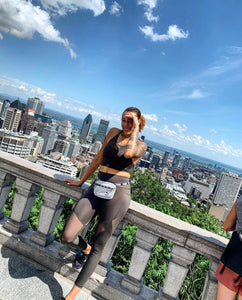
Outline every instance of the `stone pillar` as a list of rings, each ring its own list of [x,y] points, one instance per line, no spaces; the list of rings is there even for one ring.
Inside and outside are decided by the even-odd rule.
[[[63,196],[60,195],[55,192],[45,189],[43,193],[43,198],[44,202],[41,207],[40,212],[38,228],[36,232],[31,236],[31,240],[37,244],[41,246],[46,246],[49,244],[54,240],[54,236],[53,231],[59,218],[63,208],[62,204],[66,201],[67,197]]]
[[[20,178],[16,178],[16,191],[14,197],[12,209],[11,218],[5,223],[4,227],[10,231],[14,233],[20,233],[28,229],[29,225],[27,221],[26,221],[29,215],[33,205],[36,198],[36,193],[39,188],[39,187],[33,184],[32,183]]]
[[[156,244],[158,240],[158,237],[151,233],[138,228],[136,234],[136,243],[134,247],[132,255],[128,272],[124,277],[121,283],[122,287],[127,289],[135,294],[139,294],[143,281],[142,276],[152,252],[153,248]]]
[[[217,287],[217,279],[215,276],[216,271],[219,263],[219,261],[215,261],[211,259],[210,258],[209,265],[209,270],[206,279],[203,291],[202,300],[205,300],[216,299]]]
[[[96,269],[95,272],[104,277],[106,277],[106,275],[111,266],[111,258],[114,252],[122,234],[122,230],[125,224],[125,222],[123,221],[121,221],[115,230],[112,235],[107,242],[102,253],[102,255],[99,264]]]
[[[173,244],[172,252],[171,255],[171,259],[169,263],[164,286],[159,292],[157,299],[162,300],[169,299],[177,299],[177,297],[184,280],[185,280],[189,267],[192,263],[196,255],[196,253],[192,251],[186,249],[182,247],[175,244]]]
[[[0,171],[0,218],[1,220],[4,216],[4,212],[2,210],[3,206],[4,206],[12,187],[12,180],[13,182],[15,178],[9,174],[6,173],[2,171]]]

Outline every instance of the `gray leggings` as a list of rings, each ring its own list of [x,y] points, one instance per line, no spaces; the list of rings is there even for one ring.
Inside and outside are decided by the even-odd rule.
[[[107,200],[96,197],[93,192],[93,184],[78,202],[74,209],[74,212],[82,224],[86,225],[98,214],[98,225],[92,245],[91,251],[87,261],[81,271],[75,282],[78,287],[82,288],[95,269],[101,257],[102,251],[107,241],[110,237],[118,224],[122,219],[127,211],[130,203],[130,185],[120,186],[118,185],[113,199]],[[79,236],[74,235],[72,238],[64,242],[71,246],[82,250],[86,249],[87,243]],[[113,176],[107,181],[114,182],[123,182],[127,181],[127,178],[117,176]]]

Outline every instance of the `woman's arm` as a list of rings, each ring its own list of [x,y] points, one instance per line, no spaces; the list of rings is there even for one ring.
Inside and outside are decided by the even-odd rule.
[[[146,143],[143,142],[138,140],[139,130],[139,122],[137,117],[135,113],[132,113],[133,119],[133,130],[131,135],[128,141],[124,155],[127,158],[140,158],[146,151],[147,147]]]
[[[101,148],[98,153],[94,158],[90,164],[87,170],[79,181],[74,180],[70,179],[65,179],[64,181],[71,185],[81,186],[93,173],[97,170],[101,163],[103,158],[103,152],[104,148],[108,142],[115,134],[119,130],[115,128],[111,128],[107,135]]]
[[[231,231],[235,230],[237,217],[236,209],[236,205],[237,201],[236,200],[232,207],[229,213],[226,218],[224,223],[222,227],[225,231]]]

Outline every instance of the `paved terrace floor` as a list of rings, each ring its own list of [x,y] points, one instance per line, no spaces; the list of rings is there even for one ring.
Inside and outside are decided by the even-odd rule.
[[[62,295],[66,295],[71,288],[73,283],[69,280],[56,273],[52,273],[46,270],[41,266],[28,260],[5,247],[0,246],[0,300],[61,300]],[[79,294],[76,300],[97,300],[90,293],[88,290],[82,290]]]

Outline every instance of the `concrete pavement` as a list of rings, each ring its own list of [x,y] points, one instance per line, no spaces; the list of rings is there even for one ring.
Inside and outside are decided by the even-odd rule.
[[[0,300],[61,300],[62,295],[66,295],[74,283],[69,280],[56,273],[52,273],[36,263],[28,260],[3,246],[0,246]],[[76,300],[97,300],[90,293],[88,290],[83,289],[76,298]]]

